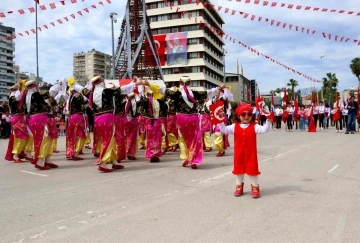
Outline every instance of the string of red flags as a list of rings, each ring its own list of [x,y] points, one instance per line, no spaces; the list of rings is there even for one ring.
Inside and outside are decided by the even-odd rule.
[[[356,16],[360,16],[360,12],[356,11],[337,9],[320,7],[314,7],[306,5],[301,5],[289,3],[280,3],[272,1],[258,0],[229,0],[227,1],[238,2],[242,2],[247,4],[251,4],[260,5],[266,7],[278,7],[286,9],[299,10],[311,11],[316,12],[335,13]]]
[[[38,31],[42,31],[46,29],[49,29],[50,25],[54,27],[58,24],[63,24],[67,22],[72,19],[76,19],[76,16],[82,16],[86,13],[90,13],[90,8],[84,8],[84,9],[77,11],[77,12],[51,22],[49,24],[45,24],[37,27]],[[28,30],[11,35],[7,35],[6,38],[8,40],[14,39],[20,36],[21,37],[29,36],[29,35],[37,33],[35,28],[32,29]],[[111,4],[111,0],[106,0],[102,1],[98,1],[100,2],[98,4],[94,4],[90,6],[93,10],[98,9],[99,4],[100,5],[104,6],[104,2]],[[5,41],[5,39],[0,38],[0,41]]]
[[[265,54],[260,52],[254,48],[240,41],[239,41],[223,32],[223,31],[216,28],[207,23],[205,23],[200,20],[199,21],[197,17],[194,18],[191,13],[192,12],[187,13],[186,11],[181,11],[181,9],[179,6],[175,6],[171,4],[169,4],[167,0],[164,0],[165,6],[170,6],[171,9],[179,13],[184,17],[186,15],[190,20],[194,20],[194,22],[198,24],[200,28],[204,27],[215,34],[220,36],[220,37],[230,41],[233,43],[237,43],[246,48],[253,53],[263,57],[268,60],[284,68],[289,71],[292,71],[293,73],[303,77],[314,82],[321,82],[321,81],[311,77],[291,67],[280,62]]]
[[[330,33],[320,32],[316,30],[300,26],[287,23],[283,23],[283,22],[267,18],[260,16],[253,15],[253,14],[240,11],[236,10],[232,10],[228,8],[223,8],[223,6],[218,6],[197,0],[190,0],[188,1],[193,1],[200,5],[200,3],[206,8],[212,8],[217,10],[218,11],[222,11],[226,14],[230,14],[234,16],[235,14],[239,13],[244,19],[248,19],[252,21],[266,22],[272,26],[291,30],[305,34],[313,35],[317,33],[321,34],[322,37],[329,40],[333,40],[335,41],[351,43],[352,42],[360,46],[360,40],[347,37],[345,37]]]
[[[40,1],[36,0],[35,0],[39,5],[39,9],[43,11],[47,10],[51,10],[55,9],[60,6],[63,6],[71,4],[75,4],[80,2],[84,2],[86,0],[61,0],[57,3],[41,4],[40,6]],[[15,10],[11,10],[3,12],[0,12],[0,18],[5,18],[9,16],[16,15],[16,14],[23,15],[27,13],[35,13],[35,7],[29,7],[27,8]]]

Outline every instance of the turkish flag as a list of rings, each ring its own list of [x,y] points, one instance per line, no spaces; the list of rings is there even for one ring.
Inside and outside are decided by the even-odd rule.
[[[220,123],[224,122],[225,117],[224,110],[224,102],[220,100],[218,102],[209,106],[210,110],[210,115],[211,123],[212,125],[216,125]]]
[[[154,37],[154,41],[155,47],[158,53],[160,61],[160,65],[163,66],[165,66],[166,60],[165,54],[166,46],[166,34],[161,34],[163,35],[156,35],[152,37]],[[149,53],[149,55],[152,55],[152,53]]]

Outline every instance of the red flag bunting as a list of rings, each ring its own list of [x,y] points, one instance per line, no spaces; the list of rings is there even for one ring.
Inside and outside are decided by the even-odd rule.
[[[71,14],[70,16],[74,19],[75,19],[75,14]]]
[[[89,12],[88,8],[85,8],[84,11],[88,13],[89,13]]]
[[[35,12],[35,8],[34,7],[30,7],[29,9],[30,13],[34,13]]]
[[[42,10],[46,10],[46,6],[45,5],[41,5],[40,8]]]
[[[61,24],[63,24],[62,20],[60,19],[56,20]]]
[[[104,5],[102,1],[99,1],[99,4]]]
[[[54,22],[49,23],[54,26],[55,26]]]
[[[92,8],[96,9],[97,8],[96,5],[91,5]]]
[[[56,8],[56,4],[54,3],[50,3],[50,5],[51,9],[55,9]]]
[[[65,20],[68,21],[68,17],[64,17]]]
[[[80,11],[77,12],[77,13],[82,16],[82,12]]]

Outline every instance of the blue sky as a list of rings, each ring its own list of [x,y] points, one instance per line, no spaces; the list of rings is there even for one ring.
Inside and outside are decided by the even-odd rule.
[[[221,10],[220,14],[225,21],[224,30],[227,34],[284,64],[314,78],[321,79],[321,65],[320,56],[326,55],[323,60],[323,73],[330,72],[336,73],[339,80],[340,89],[345,89],[358,84],[357,80],[348,67],[353,57],[360,57],[360,47],[351,42],[347,43],[324,39],[320,33],[324,32],[360,40],[360,35],[358,25],[360,17],[343,14],[293,10],[277,7],[273,8],[241,2],[222,0],[212,0],[213,4],[248,13],[286,23],[317,30],[317,34],[309,35],[280,27],[275,27],[266,22],[251,21],[249,16],[246,20],[239,13],[232,16]],[[58,7],[54,10],[39,11],[38,20],[40,26],[47,24],[50,28],[39,33],[39,46],[40,54],[39,58],[40,74],[47,81],[52,83],[62,77],[72,77],[72,59],[73,53],[94,49],[111,54],[111,28],[109,13],[113,11],[118,12],[121,21],[124,12],[125,0],[113,0],[111,5],[104,0],[104,7],[98,4],[99,0],[87,0],[71,5],[70,0],[66,0],[66,5],[62,6],[58,0],[40,0],[42,4],[56,3]],[[314,86],[319,88],[320,85],[295,74],[268,60],[249,51],[240,45],[225,40],[227,53],[226,60],[226,72],[236,72],[236,58],[243,65],[245,77],[258,80],[261,93],[283,86],[291,78],[298,80],[301,88]],[[21,71],[36,72],[35,35],[16,38],[16,63],[20,65]],[[360,8],[356,0],[337,1],[333,0],[283,0],[275,2],[334,9],[352,10],[359,12]],[[15,12],[12,16],[0,19],[5,25],[15,27],[17,33],[34,28],[35,24],[35,15],[28,12],[22,16]],[[12,10],[25,9],[34,5],[31,1],[2,0],[0,12]],[[90,12],[81,17],[75,12],[88,8]],[[60,18],[64,21],[63,25],[57,23],[55,28],[49,23]],[[120,20],[115,27],[115,37],[119,37],[120,25]],[[76,13],[76,20],[70,17],[71,13]],[[92,9],[91,4],[97,4],[98,9]],[[64,20],[65,16],[69,17],[69,23]]]

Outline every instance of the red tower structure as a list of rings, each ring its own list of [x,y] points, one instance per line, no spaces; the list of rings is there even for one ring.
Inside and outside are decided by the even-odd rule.
[[[147,77],[154,80],[160,79],[163,80],[163,74],[160,63],[159,57],[150,27],[150,22],[146,12],[146,5],[145,0],[127,0],[125,16],[122,22],[120,36],[118,40],[118,45],[115,56],[115,72],[116,78],[131,78],[134,76],[143,77]]]

